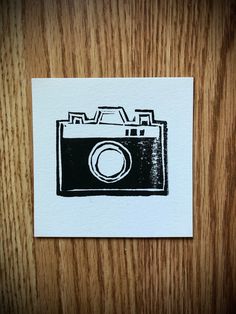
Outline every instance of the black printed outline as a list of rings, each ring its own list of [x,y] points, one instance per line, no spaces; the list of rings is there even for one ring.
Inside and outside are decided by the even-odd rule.
[[[161,132],[161,138],[163,138],[163,156],[162,154],[164,169],[164,173],[163,173],[165,180],[163,184],[163,189],[161,190],[156,189],[151,191],[147,189],[139,190],[129,190],[125,189],[113,190],[91,190],[87,189],[86,191],[80,190],[63,190],[61,187],[61,180],[62,180],[60,172],[60,140],[63,136],[63,122],[68,123],[74,124],[73,117],[70,123],[71,116],[79,118],[81,116],[85,117],[82,123],[87,122],[90,124],[97,124],[99,120],[99,124],[112,124],[110,123],[101,123],[101,110],[120,110],[125,115],[121,117],[125,124],[115,124],[118,125],[124,125],[137,127],[140,124],[135,123],[135,118],[131,121],[129,120],[124,108],[120,106],[116,107],[108,106],[102,106],[98,108],[99,112],[95,113],[94,118],[88,120],[86,113],[78,112],[68,112],[68,120],[57,120],[56,123],[56,191],[57,195],[62,196],[70,197],[79,196],[97,196],[101,195],[114,196],[142,196],[161,195],[166,196],[169,194],[168,181],[168,171],[167,148],[167,143],[168,139],[167,136],[168,130],[166,121],[155,120],[154,114],[154,110],[146,109],[136,109],[135,112],[138,113],[143,113],[150,114],[151,121],[151,125],[148,125],[148,127],[152,126],[154,127],[157,125],[162,125]],[[107,141],[111,141],[113,138],[107,138]],[[146,125],[143,125],[144,130],[145,129]],[[124,122],[123,117],[126,117]],[[103,137],[103,142],[105,139]]]

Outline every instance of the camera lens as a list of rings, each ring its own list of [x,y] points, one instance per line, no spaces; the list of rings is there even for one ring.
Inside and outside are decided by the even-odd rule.
[[[111,141],[103,141],[96,144],[92,150],[89,156],[88,162],[91,173],[99,180],[108,183],[112,183],[120,180],[126,176],[130,170],[132,161],[131,156],[128,150],[124,146],[117,142]]]
[[[103,151],[102,151],[98,157],[97,164],[97,165],[99,172],[108,177],[115,175],[121,171],[124,165],[125,161],[124,155],[120,152],[118,150],[112,149],[107,149]]]

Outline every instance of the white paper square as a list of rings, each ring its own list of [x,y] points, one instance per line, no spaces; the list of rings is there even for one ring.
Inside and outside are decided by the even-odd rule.
[[[193,78],[93,78],[88,79],[76,78],[66,79],[32,79],[33,107],[34,170],[34,235],[38,237],[192,237],[192,140],[193,118]],[[168,183],[168,195],[132,196],[113,196],[106,195],[65,197],[57,194],[57,173],[56,142],[57,135],[56,120],[67,120],[69,112],[85,112],[88,118],[93,118],[99,106],[123,107],[130,120],[134,117],[135,109],[149,109],[154,111],[156,120],[166,121],[168,130],[167,141]],[[115,132],[120,132],[116,126],[110,136],[112,141]],[[102,123],[97,130],[102,132]],[[86,130],[83,136],[86,141],[86,134]]]

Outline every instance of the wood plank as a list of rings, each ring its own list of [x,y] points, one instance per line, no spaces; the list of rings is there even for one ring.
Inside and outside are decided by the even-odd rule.
[[[236,131],[236,46],[235,42],[236,20],[236,6],[234,0],[200,1],[89,0],[38,0],[3,0],[0,4],[0,161],[0,313],[211,313],[234,313],[236,306],[236,199],[235,195],[236,171],[235,157],[236,153],[235,137]],[[137,76],[193,76],[195,80],[194,105],[194,239],[33,239],[33,181],[31,77],[133,77]]]

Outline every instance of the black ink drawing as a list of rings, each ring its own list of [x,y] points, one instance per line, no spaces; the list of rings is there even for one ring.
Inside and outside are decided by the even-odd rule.
[[[70,112],[67,120],[61,120],[57,121],[57,194],[63,196],[115,195],[125,196],[142,195],[168,195],[167,148],[167,122],[155,120],[153,110],[135,110],[135,117],[130,121],[123,107],[105,107],[99,107],[93,118],[89,119],[85,113],[78,113]]]

